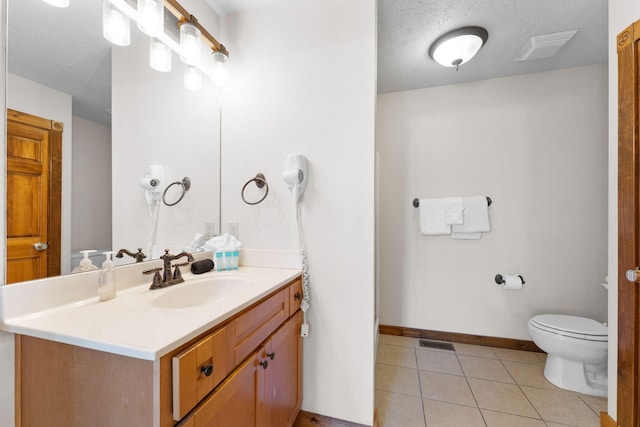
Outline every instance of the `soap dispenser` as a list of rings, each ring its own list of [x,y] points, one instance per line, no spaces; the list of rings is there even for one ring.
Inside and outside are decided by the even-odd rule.
[[[114,279],[114,264],[111,258],[113,252],[111,251],[102,253],[106,256],[106,258],[102,265],[102,268],[99,275],[98,296],[100,301],[106,301],[115,298],[116,294]]]
[[[82,259],[77,267],[73,269],[72,273],[76,273],[97,270],[98,268],[97,266],[93,265],[89,256],[90,253],[96,252],[96,250],[84,250],[79,252],[84,253],[84,258]]]

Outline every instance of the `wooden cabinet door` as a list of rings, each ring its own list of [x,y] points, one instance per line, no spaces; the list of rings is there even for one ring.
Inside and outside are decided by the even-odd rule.
[[[208,427],[224,427],[257,426],[263,398],[264,382],[264,370],[260,365],[258,355],[262,350],[251,356],[235,371],[208,397],[194,411],[181,422],[179,426]]]
[[[262,359],[267,360],[269,364],[265,370],[264,415],[268,420],[261,425],[272,427],[280,427],[291,426],[295,420],[301,404],[301,389],[302,345],[299,333],[303,314],[299,311],[284,324],[272,337],[266,344]]]

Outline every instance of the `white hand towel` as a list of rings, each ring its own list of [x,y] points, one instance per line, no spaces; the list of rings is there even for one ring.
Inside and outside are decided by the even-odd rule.
[[[463,211],[464,220],[463,224],[452,226],[452,230],[451,237],[457,239],[480,239],[483,232],[489,232],[490,228],[487,198],[484,196],[463,197],[464,213]]]
[[[434,235],[451,234],[451,226],[445,223],[445,203],[444,199],[419,199],[420,232],[424,235]]]
[[[463,214],[464,208],[463,201],[461,197],[445,198],[445,223],[454,225],[463,224],[464,220]]]

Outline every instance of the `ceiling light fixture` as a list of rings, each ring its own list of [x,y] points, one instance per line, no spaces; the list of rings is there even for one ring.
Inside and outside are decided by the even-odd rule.
[[[431,46],[429,50],[429,56],[440,64],[446,67],[454,67],[458,70],[459,66],[469,61],[480,49],[486,42],[488,38],[488,34],[487,30],[481,27],[473,26],[460,28],[447,33],[437,39]]]

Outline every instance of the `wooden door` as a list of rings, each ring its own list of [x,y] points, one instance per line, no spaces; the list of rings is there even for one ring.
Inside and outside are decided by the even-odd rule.
[[[296,315],[287,321],[273,336],[265,347],[263,358],[269,363],[265,373],[265,392],[264,415],[268,421],[263,425],[275,427],[291,426],[295,420],[301,404],[301,391],[302,345],[299,333],[301,324],[302,312],[298,311]]]
[[[7,110],[7,192],[6,197],[7,273],[6,284],[46,277],[60,274],[61,153],[62,131],[62,123],[49,120],[12,110]],[[48,245],[47,249],[41,246],[39,250],[37,245]]]
[[[617,424],[623,427],[639,426],[639,402],[638,385],[639,367],[640,295],[639,284],[628,281],[625,274],[628,269],[637,269],[640,265],[639,235],[640,229],[640,150],[638,128],[640,122],[639,109],[639,91],[640,85],[639,60],[640,21],[637,21],[617,36],[618,64],[618,200],[618,366],[617,389]]]

